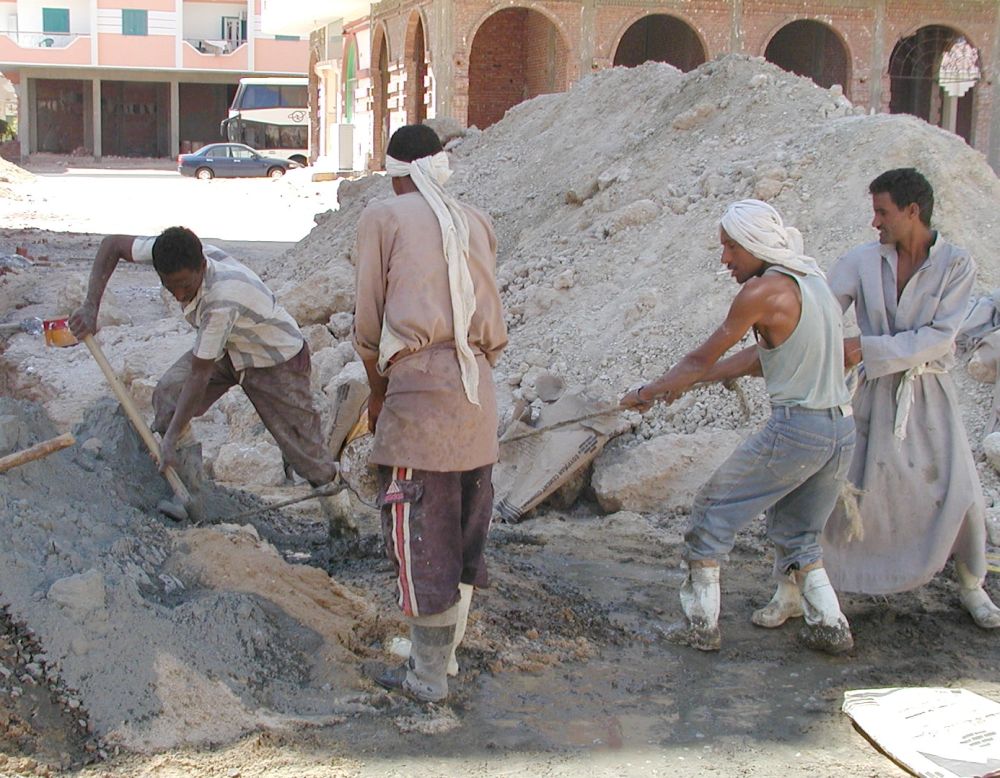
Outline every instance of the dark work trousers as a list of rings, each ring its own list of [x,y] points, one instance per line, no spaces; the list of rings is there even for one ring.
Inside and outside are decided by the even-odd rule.
[[[399,605],[406,616],[425,616],[444,612],[459,600],[458,583],[467,583],[483,589],[488,583],[484,551],[493,511],[492,465],[462,472],[435,472],[379,465],[378,470],[382,528],[388,557],[393,562],[396,572]]]
[[[228,354],[217,360],[202,401],[195,410],[195,416],[202,415],[231,388],[239,384],[250,400],[267,429],[274,437],[285,460],[303,477],[315,486],[330,482],[336,475],[336,466],[323,440],[320,417],[314,405],[310,382],[311,365],[308,346],[304,345],[300,353],[285,362],[269,368],[248,368],[242,371],[236,371]],[[170,367],[159,381],[153,393],[154,431],[164,433],[173,417],[182,388],[190,373],[192,354],[188,351]]]

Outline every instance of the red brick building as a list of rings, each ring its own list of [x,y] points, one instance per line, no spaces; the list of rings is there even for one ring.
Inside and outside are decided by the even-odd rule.
[[[336,63],[342,77],[335,86],[353,105],[351,121],[365,166],[379,168],[386,140],[395,127],[437,115],[484,128],[500,119],[509,107],[539,94],[562,91],[588,73],[616,65],[636,65],[649,60],[665,61],[685,71],[730,51],[762,56],[784,68],[811,77],[824,87],[839,83],[853,103],[878,111],[908,112],[956,132],[989,157],[995,168],[1000,160],[1000,129],[994,126],[996,40],[1000,16],[996,0],[662,0],[384,0],[373,6],[371,17],[344,26],[343,61]]]

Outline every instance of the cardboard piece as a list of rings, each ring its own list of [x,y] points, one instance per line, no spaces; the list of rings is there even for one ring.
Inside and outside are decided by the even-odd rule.
[[[845,692],[843,710],[875,745],[895,761],[918,776],[929,778],[970,778],[1000,775],[1000,703],[963,689],[937,688],[884,688]]]
[[[577,472],[588,465],[600,452],[606,443],[625,428],[620,417],[613,415],[591,419],[509,442],[504,440],[536,428],[545,427],[601,410],[607,404],[589,399],[581,393],[564,394],[557,402],[542,408],[528,423],[518,418],[508,427],[500,441],[500,460],[493,470],[493,482],[495,493],[495,514],[504,521],[515,524],[521,522],[526,514],[555,492]]]

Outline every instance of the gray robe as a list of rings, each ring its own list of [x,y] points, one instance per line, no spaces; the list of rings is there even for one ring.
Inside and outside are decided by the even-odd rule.
[[[840,506],[830,518],[823,535],[824,561],[834,588],[844,592],[884,594],[912,589],[929,581],[953,553],[977,576],[985,576],[985,510],[983,494],[961,417],[954,383],[947,372],[928,372],[913,378],[913,402],[902,442],[893,435],[897,411],[897,390],[907,369],[926,364],[933,370],[948,371],[954,364],[954,342],[968,305],[977,269],[968,252],[937,237],[926,262],[914,273],[896,303],[896,248],[872,242],[855,248],[836,262],[828,276],[830,286],[846,311],[853,302],[861,335],[863,359],[862,379],[853,401],[858,441],[848,478],[863,492],[858,502],[865,532],[862,540],[845,541],[848,520]]]

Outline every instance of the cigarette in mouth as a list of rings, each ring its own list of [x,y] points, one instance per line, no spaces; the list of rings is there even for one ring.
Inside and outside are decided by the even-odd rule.
[[[728,269],[723,269],[725,270],[720,270],[715,272],[716,275],[728,274],[732,272]]]

